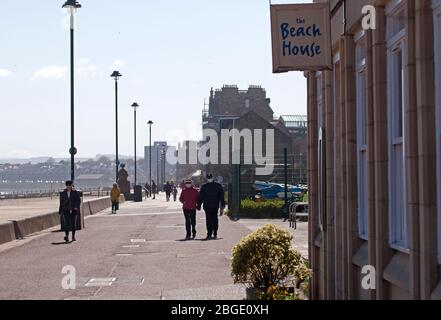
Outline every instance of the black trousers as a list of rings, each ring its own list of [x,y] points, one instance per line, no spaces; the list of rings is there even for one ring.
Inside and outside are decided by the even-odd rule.
[[[119,210],[119,202],[112,202],[112,211],[116,211]]]
[[[187,237],[191,237],[191,235],[195,236],[196,234],[196,210],[188,210],[184,209],[184,214],[186,223],[186,227]]]
[[[68,232],[72,232],[73,235],[75,235],[76,229],[77,224],[78,214],[63,214],[62,217],[62,231],[64,231],[67,236],[70,233]]]
[[[212,208],[214,209],[208,208],[204,208],[206,214],[206,218],[207,236],[211,237],[214,236],[212,235],[217,236],[219,223],[218,214],[219,209],[217,208]]]

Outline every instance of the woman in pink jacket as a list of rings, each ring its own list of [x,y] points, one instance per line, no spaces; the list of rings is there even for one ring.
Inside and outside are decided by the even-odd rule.
[[[186,240],[190,240],[192,235],[193,240],[196,236],[196,211],[199,195],[198,189],[194,188],[191,180],[187,180],[185,183],[185,187],[181,193],[179,200],[183,205],[183,209],[186,222]]]

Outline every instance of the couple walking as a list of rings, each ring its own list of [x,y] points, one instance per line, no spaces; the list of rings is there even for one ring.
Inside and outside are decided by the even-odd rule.
[[[186,222],[186,241],[196,237],[196,210],[200,211],[202,206],[206,214],[207,240],[212,239],[217,239],[218,231],[218,214],[220,208],[220,215],[223,216],[225,205],[224,192],[222,186],[215,182],[212,175],[208,173],[207,178],[207,183],[201,187],[200,192],[194,187],[191,180],[187,180],[185,183],[185,187],[182,192],[179,200],[183,205],[184,214]]]

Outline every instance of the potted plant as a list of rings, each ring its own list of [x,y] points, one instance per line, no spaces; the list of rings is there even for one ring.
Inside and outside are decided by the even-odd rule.
[[[266,225],[242,239],[233,249],[231,266],[233,279],[235,283],[244,283],[248,285],[247,294],[247,299],[252,300],[264,299],[267,300],[284,300],[289,297],[296,298],[296,293],[290,292],[283,283],[290,278],[302,275],[303,279],[297,279],[304,282],[310,274],[304,260],[299,252],[293,249],[292,244],[293,236],[287,231],[272,225]]]

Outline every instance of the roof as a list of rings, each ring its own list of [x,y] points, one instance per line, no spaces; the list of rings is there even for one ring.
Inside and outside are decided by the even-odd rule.
[[[289,132],[281,122],[273,122],[275,121],[269,122],[256,112],[252,110],[250,110],[241,116],[238,120],[240,122],[245,120],[245,121],[249,120],[247,118],[251,116],[254,116],[261,119],[262,121],[263,122],[276,129],[277,130],[278,130],[288,137],[291,138],[291,134]]]
[[[282,115],[280,118],[287,128],[306,128],[308,124],[308,121],[307,116],[301,115]]]
[[[306,115],[282,115],[281,118],[283,121],[288,122],[307,122],[308,120]]]

